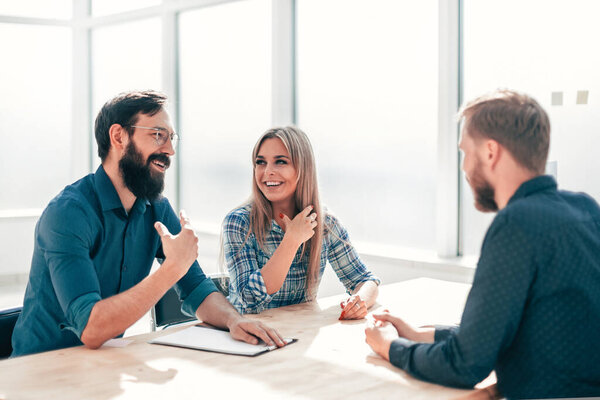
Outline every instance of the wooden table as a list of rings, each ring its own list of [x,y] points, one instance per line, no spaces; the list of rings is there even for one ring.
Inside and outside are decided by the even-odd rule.
[[[158,332],[130,337],[133,342],[123,348],[106,347],[96,350],[77,347],[0,361],[0,399],[169,399],[173,398],[238,399],[349,399],[459,398],[476,392],[446,388],[414,379],[374,354],[365,342],[364,333],[365,320],[342,322],[338,320],[342,296],[333,296],[313,302],[273,309],[251,317],[263,321],[278,329],[284,336],[295,337],[300,341],[287,347],[252,358],[148,344],[149,339],[182,328],[178,327]],[[420,278],[413,280],[381,286],[377,307],[386,307],[417,325],[432,323],[455,323],[459,320],[470,285]]]

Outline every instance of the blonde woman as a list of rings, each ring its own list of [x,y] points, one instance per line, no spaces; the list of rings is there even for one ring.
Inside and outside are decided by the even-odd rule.
[[[365,317],[368,309],[376,300],[380,280],[368,271],[349,241],[348,234],[337,218],[323,210],[319,198],[314,157],[310,141],[304,132],[294,127],[272,129],[263,134],[256,143],[252,156],[254,172],[252,196],[248,203],[230,212],[225,218],[223,225],[223,249],[224,259],[230,275],[230,302],[242,313],[257,313],[267,309],[314,300],[327,260],[350,295],[341,305],[342,311],[339,319],[359,319]]]

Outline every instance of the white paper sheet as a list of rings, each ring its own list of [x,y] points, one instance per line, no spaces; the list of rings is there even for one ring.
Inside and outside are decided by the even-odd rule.
[[[110,347],[115,347],[120,348],[125,347],[131,343],[133,342],[133,340],[127,339],[118,338],[116,339],[110,339],[103,344],[103,346]]]
[[[278,348],[275,346],[268,346],[262,342],[256,345],[234,340],[228,332],[197,325],[169,334],[153,339],[148,343],[167,345],[222,353],[249,356],[253,356]],[[295,339],[285,338],[286,343],[290,343],[295,341]]]

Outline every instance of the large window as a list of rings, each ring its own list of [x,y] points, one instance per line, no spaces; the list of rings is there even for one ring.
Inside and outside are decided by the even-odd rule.
[[[386,243],[390,245],[435,250],[436,167],[438,52],[437,0],[404,3],[393,0],[299,0],[297,16],[297,60],[298,124],[311,138],[315,150],[323,202],[345,223],[355,241]]]
[[[166,194],[176,208],[185,208],[201,233],[201,264],[211,271],[216,261],[220,225],[226,213],[249,198],[252,178],[251,150],[258,137],[275,122],[296,124],[310,136],[315,151],[322,198],[326,206],[341,219],[359,249],[387,252],[387,246],[453,254],[454,237],[443,247],[438,239],[455,234],[455,206],[439,207],[447,193],[452,204],[458,179],[443,180],[444,167],[455,173],[454,146],[442,133],[454,96],[443,94],[449,85],[457,94],[460,81],[454,56],[459,38],[458,18],[450,17],[464,4],[463,98],[467,100],[500,87],[514,88],[535,96],[550,113],[552,129],[550,160],[556,163],[559,187],[586,192],[600,200],[600,182],[595,175],[600,163],[592,150],[600,146],[598,100],[600,55],[594,50],[600,27],[596,22],[597,0],[455,0],[448,2],[429,0],[406,2],[394,0],[92,0],[26,0],[1,3],[0,10],[0,49],[5,56],[0,65],[0,130],[7,149],[1,160],[0,238],[14,238],[0,255],[24,274],[30,263],[33,228],[37,213],[63,187],[98,165],[92,126],[101,104],[120,92],[136,89],[164,90],[170,97],[169,110],[181,141],[167,178]],[[463,179],[460,197],[463,254],[476,255],[492,215],[475,212],[469,185]],[[0,276],[9,270],[3,265]]]
[[[161,90],[162,50],[161,51],[162,26],[159,17],[145,20],[105,27],[94,30],[92,36],[92,91],[93,95],[92,108],[92,122],[104,103],[119,93],[132,90]],[[97,156],[97,148],[95,138],[92,142],[94,147],[93,160],[95,166],[100,165],[100,160]]]
[[[73,0],[54,0],[50,1],[46,0],[26,0],[12,1],[6,0],[0,2],[0,15],[37,18],[45,18],[68,19],[72,17],[72,6]],[[4,38],[7,36],[1,36]]]
[[[523,1],[513,0],[465,0],[464,33],[464,98],[467,100],[498,88],[509,88],[522,91],[536,98],[549,114],[552,128],[549,160],[556,162],[559,188],[586,192],[600,201],[600,183],[596,171],[600,170],[596,149],[600,147],[600,137],[598,133],[600,118],[598,95],[600,86],[600,54],[593,49],[600,34],[600,27],[597,23],[598,2],[594,0],[556,1],[534,0]],[[480,214],[474,209],[470,189],[465,181],[463,185],[462,201],[464,218],[464,253],[479,253],[482,237],[493,216]]]
[[[70,175],[71,160],[70,156],[71,144],[71,30],[65,27],[8,24],[0,24],[0,51],[3,56],[0,77],[0,91],[4,94],[0,99],[0,129],[4,151],[0,161],[0,184],[2,191],[0,198],[0,210],[11,209],[42,208],[63,188]],[[20,38],[17,40],[8,40],[8,38]]]
[[[183,13],[180,17],[180,44],[181,141],[180,145],[181,165],[182,205],[201,230],[217,232],[226,213],[246,200],[250,196],[252,173],[251,151],[256,140],[270,126],[271,116],[271,0],[248,0]]]
[[[162,0],[92,0],[92,15],[99,16],[118,13],[125,12],[147,7],[159,5]]]
[[[6,276],[25,274],[28,270],[33,248],[33,232],[37,216],[37,209],[41,209],[63,188],[70,177],[72,141],[71,130],[71,31],[68,27],[12,24],[0,24],[0,53],[4,55],[0,67],[0,91],[3,95],[0,99],[0,135],[3,145],[3,154],[0,158],[0,186],[2,190],[0,197],[0,257],[2,261],[0,268],[0,284]],[[4,293],[14,292],[17,296],[23,291],[20,287],[1,289]],[[4,306],[19,305],[18,300],[4,299]]]

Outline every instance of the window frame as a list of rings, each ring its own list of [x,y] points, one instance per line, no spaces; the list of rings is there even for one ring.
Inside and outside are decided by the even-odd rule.
[[[72,159],[71,178],[75,180],[87,173],[93,172],[94,150],[92,103],[92,45],[91,38],[93,30],[101,27],[154,17],[160,17],[163,24],[161,44],[163,57],[162,61],[162,78],[163,90],[171,100],[171,115],[174,125],[179,127],[180,119],[179,60],[179,13],[189,10],[215,6],[241,0],[164,0],[160,5],[109,15],[91,16],[91,1],[73,0],[73,18],[69,20],[0,16],[0,23],[71,26],[72,30],[73,49],[72,122],[72,146],[70,150]],[[439,6],[438,119],[436,235],[435,257],[456,258],[461,256],[462,225],[460,211],[460,157],[457,146],[459,131],[459,126],[455,116],[462,101],[462,18],[463,0],[438,0]],[[273,62],[271,120],[273,125],[295,124],[297,112],[296,69],[296,0],[272,0],[272,58]],[[181,187],[180,174],[182,161],[179,155],[172,166],[174,185],[167,191],[175,208],[179,208],[181,203]],[[0,219],[41,214],[41,210],[0,210]],[[203,232],[211,235],[219,232]]]

